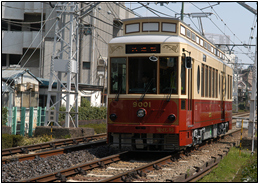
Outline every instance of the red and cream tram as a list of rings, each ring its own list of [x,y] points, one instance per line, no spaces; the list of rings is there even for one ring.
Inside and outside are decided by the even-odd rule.
[[[114,38],[109,42],[108,87],[108,104],[107,119],[108,141],[111,145],[121,148],[125,147],[131,150],[178,150],[185,147],[201,143],[204,140],[223,134],[232,128],[232,69],[223,62],[225,56],[223,52],[201,35],[180,20],[172,18],[150,17],[143,18],[135,18],[123,20],[123,36]]]

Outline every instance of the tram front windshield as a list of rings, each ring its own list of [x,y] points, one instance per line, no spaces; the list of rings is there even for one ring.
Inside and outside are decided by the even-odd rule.
[[[137,94],[141,93],[141,94],[146,92],[148,94],[156,94],[157,92],[156,85],[157,87],[157,62],[150,61],[148,57],[130,57],[128,58],[129,68],[129,82],[128,80],[129,88],[129,93],[132,94],[136,93]]]
[[[159,57],[159,60],[154,62],[149,59],[149,57],[128,57],[128,70],[126,68],[126,58],[111,58],[110,83],[110,94],[126,94],[126,71],[128,71],[128,90],[127,94],[178,94],[178,57]],[[159,78],[157,78],[157,72],[159,72]],[[186,75],[183,73],[184,77]]]

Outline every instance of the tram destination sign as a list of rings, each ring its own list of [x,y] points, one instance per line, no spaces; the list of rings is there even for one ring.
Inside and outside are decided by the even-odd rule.
[[[160,44],[139,44],[135,45],[126,45],[126,54],[142,53],[160,53]]]

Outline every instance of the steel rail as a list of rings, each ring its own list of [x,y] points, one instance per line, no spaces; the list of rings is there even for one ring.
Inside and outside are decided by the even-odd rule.
[[[17,157],[11,158],[2,158],[2,164],[6,164],[13,161],[19,161],[19,162],[27,160],[32,160],[39,157],[44,158],[55,155],[57,155],[71,152],[72,151],[76,151],[89,148],[93,146],[97,146],[106,145],[106,140],[98,140],[96,141],[87,143],[78,145],[74,145],[63,148],[59,148],[54,150],[46,151],[38,153],[32,154],[21,155]]]
[[[120,157],[128,153],[127,151],[121,153],[106,157],[95,161],[89,162],[72,167],[65,169],[61,170],[51,173],[40,176],[35,177],[23,180],[17,181],[18,182],[51,182],[59,180],[62,182],[65,182],[67,177],[70,176],[78,174],[82,174],[85,175],[87,170],[89,170],[100,167],[104,167],[105,165],[110,164],[118,161],[122,159]]]
[[[179,152],[169,156],[167,156],[156,161],[155,161],[143,166],[141,166],[132,170],[124,172],[114,176],[98,181],[99,182],[103,183],[104,182],[132,182],[131,177],[132,176],[137,175],[141,176],[145,176],[147,172],[154,170],[159,170],[162,165],[172,162],[176,160],[176,158],[179,158],[182,153],[182,151],[179,151]],[[222,135],[216,138],[216,139],[220,139],[238,132],[241,129],[239,129],[230,132],[224,135]],[[191,178],[194,178],[199,175],[201,175],[204,171],[205,173],[204,169],[198,169],[197,175],[194,175],[196,176]],[[183,182],[190,181],[185,178],[187,178],[187,174],[184,174],[184,178],[182,175],[182,180],[187,180],[185,181],[178,181],[177,179],[177,182]],[[215,158],[215,163],[212,164],[214,165],[210,165],[209,168],[210,168],[218,163],[221,159],[217,158]],[[205,167],[211,163],[206,162]],[[168,182],[174,182],[174,181],[169,179]],[[206,144],[201,146],[206,146],[207,143],[203,143]],[[220,155],[222,159],[222,157],[225,155]],[[190,151],[189,149],[187,152]]]
[[[30,152],[28,151],[33,151],[41,149],[51,148],[55,148],[58,146],[60,146],[72,144],[77,144],[81,142],[87,142],[98,139],[107,137],[107,134],[98,134],[96,135],[83,137],[67,139],[64,139],[56,141],[49,142],[38,144],[26,146],[17,147],[5,149],[2,150],[2,156],[6,156],[15,154],[20,153],[24,153],[26,154]]]

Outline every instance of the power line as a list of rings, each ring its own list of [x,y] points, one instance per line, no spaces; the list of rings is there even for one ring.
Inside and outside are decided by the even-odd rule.
[[[229,39],[232,43],[234,43],[231,39],[227,37],[227,36],[216,24],[210,17],[208,17],[209,19],[219,30],[220,32],[221,30],[222,34],[224,34],[228,40]],[[202,11],[204,14],[206,12],[203,12],[203,10],[202,10],[194,4],[190,2],[190,3],[198,9]],[[238,47],[238,49],[242,51],[244,54],[244,51]],[[253,59],[251,57],[247,55],[251,60]]]

